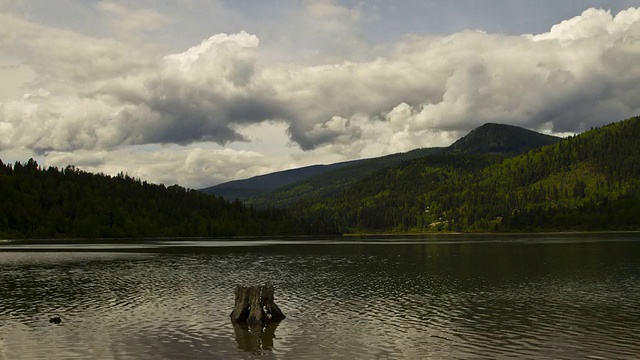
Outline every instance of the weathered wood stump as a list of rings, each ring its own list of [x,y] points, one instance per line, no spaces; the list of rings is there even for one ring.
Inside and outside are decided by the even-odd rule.
[[[286,318],[274,301],[274,290],[271,282],[264,285],[254,286],[237,286],[235,292],[235,303],[233,311],[230,315],[232,322],[237,323],[245,322],[250,325],[265,324],[271,321],[278,322]]]

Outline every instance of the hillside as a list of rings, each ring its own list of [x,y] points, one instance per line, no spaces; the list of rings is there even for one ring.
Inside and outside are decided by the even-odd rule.
[[[448,154],[492,154],[504,156],[510,156],[523,153],[527,151],[560,141],[560,138],[546,135],[514,126],[498,124],[486,124],[477,128],[447,148],[418,149],[407,153],[390,155],[385,157],[354,162],[344,167],[331,171],[327,171],[264,194],[247,201],[258,207],[286,207],[302,199],[319,198],[333,196],[358,180],[386,167],[395,166],[403,162],[419,158],[443,153]]]
[[[446,153],[479,154],[489,154],[516,155],[521,154],[536,148],[557,143],[561,140],[560,138],[543,134],[530,130],[515,126],[503,124],[487,123],[473,130],[467,135],[457,141],[446,149]]]
[[[499,124],[486,124],[477,128],[447,148],[426,148],[375,158],[351,161],[327,165],[317,165],[282,171],[240,180],[233,181],[202,189],[200,191],[233,200],[237,199],[248,202],[260,207],[272,206],[279,207],[287,206],[301,198],[316,196],[320,197],[332,195],[353,182],[383,168],[396,165],[409,160],[442,152],[478,154],[489,153],[509,156],[523,153],[532,149],[558,142],[561,139],[514,126]]]
[[[354,162],[348,166],[325,172],[307,178],[276,190],[248,200],[248,202],[257,207],[272,207],[281,208],[286,207],[300,199],[307,198],[321,198],[334,195],[354,182],[371,174],[381,169],[399,164],[403,162],[422,157],[441,153],[444,148],[427,148],[414,150],[409,152],[390,155],[378,158],[368,159]]]
[[[0,238],[39,238],[78,237],[86,238],[107,237],[111,238],[130,237],[272,235],[300,234],[307,231],[302,224],[282,211],[272,210],[255,210],[238,202],[232,202],[180,187],[149,184],[122,174],[114,177],[83,172],[71,166],[64,169],[53,168],[41,169],[35,161],[30,160],[26,163],[5,164],[0,162]]]
[[[316,178],[310,182],[315,183],[338,178],[347,182],[353,177],[361,177],[381,168],[399,163],[414,158],[441,151],[441,147],[431,149],[419,149],[405,153],[395,154],[377,158],[357,160],[325,165],[316,165],[282,171],[229,182],[202,189],[200,191],[233,200],[237,199],[257,204],[267,204],[262,200],[261,196],[276,190],[288,191],[292,187],[296,187],[311,178]]]
[[[633,118],[581,134],[512,158],[488,154],[480,155],[455,152],[421,158],[379,171],[354,183],[330,198],[303,198],[291,206],[293,210],[305,214],[307,222],[320,225],[337,224],[344,232],[469,231],[597,230],[621,230],[640,229],[640,118]]]
[[[280,188],[294,182],[300,181],[317,174],[347,166],[353,162],[344,162],[328,165],[315,165],[299,168],[281,171],[253,177],[246,179],[231,181],[199,190],[207,194],[212,194],[233,200],[238,199],[242,201],[259,196],[264,193]]]

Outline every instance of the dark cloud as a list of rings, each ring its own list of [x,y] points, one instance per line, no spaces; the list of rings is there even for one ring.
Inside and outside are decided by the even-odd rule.
[[[219,144],[250,140],[242,129],[271,121],[287,125],[290,139],[303,150],[326,148],[338,154],[356,154],[371,143],[391,151],[429,145],[424,138],[446,141],[486,122],[506,123],[559,133],[578,132],[640,113],[640,11],[634,7],[615,15],[595,8],[553,26],[548,32],[536,35],[513,35],[466,30],[447,36],[407,36],[392,46],[370,51],[376,57],[363,56],[361,61],[342,60],[317,64],[263,61],[263,47],[256,36],[246,33],[216,34],[185,51],[161,57],[153,49],[121,40],[101,39],[39,25],[13,14],[0,14],[0,21],[12,28],[12,37],[0,37],[0,45],[27,58],[24,63],[35,69],[39,80],[25,96],[0,103],[1,148],[24,148],[44,152],[101,151],[136,145],[211,142]],[[307,2],[307,10],[317,22],[326,21],[326,33],[335,35],[345,29],[335,18],[360,23],[364,9],[344,9],[334,3],[320,4]],[[150,14],[148,27],[166,20]]]

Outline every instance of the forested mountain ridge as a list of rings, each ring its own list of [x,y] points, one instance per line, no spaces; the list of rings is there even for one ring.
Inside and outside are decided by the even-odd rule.
[[[442,151],[442,148],[428,148],[424,149],[418,149],[404,153],[393,154],[376,158],[361,159],[325,165],[316,165],[281,171],[253,177],[246,179],[232,181],[199,190],[205,193],[223,197],[230,200],[240,200],[267,206],[274,206],[269,200],[263,201],[264,195],[271,192],[281,190],[286,191],[290,188],[309,181],[313,183],[323,182],[327,180],[332,180],[339,176],[346,181],[353,177],[361,177],[381,168],[399,163],[411,159]]]
[[[389,155],[382,157],[362,160],[355,162],[347,166],[318,174],[248,200],[247,202],[257,207],[271,207],[282,208],[286,207],[300,199],[312,197],[323,197],[332,196],[356,181],[386,167],[397,165],[403,162],[435,154],[443,153],[444,148],[424,148],[402,153]]]
[[[114,177],[84,172],[72,166],[62,169],[51,167],[42,170],[35,161],[30,160],[26,163],[5,164],[0,161],[0,238],[45,238],[68,237],[94,238],[99,237],[163,237],[263,235],[287,235],[307,233],[307,226],[278,210],[256,210],[237,201],[232,202],[193,190],[188,190],[176,185],[167,187],[140,181],[123,174]]]
[[[286,207],[302,199],[317,198],[322,198],[336,195],[339,191],[343,190],[356,181],[386,167],[396,166],[403,162],[427,156],[444,153],[463,154],[492,154],[504,156],[511,156],[523,153],[530,150],[558,142],[560,138],[542,134],[515,126],[489,123],[475,129],[465,136],[446,148],[431,148],[419,149],[402,154],[396,154],[374,159],[368,159],[356,162],[332,171],[324,172],[293,183],[287,186],[266,193],[262,195],[248,200],[248,202],[258,207]]]
[[[511,158],[491,155],[474,155],[450,153],[425,157],[382,170],[349,186],[334,197],[303,199],[292,206],[293,210],[305,214],[307,221],[322,226],[335,225],[345,232],[360,232],[491,231],[586,230],[640,230],[640,118],[636,117],[617,123],[611,124]]]
[[[224,183],[199,190],[208,194],[214,194],[230,200],[237,199],[248,202],[260,207],[284,207],[304,197],[332,195],[352,182],[383,168],[396,165],[409,160],[442,152],[479,154],[488,153],[507,155],[521,154],[532,149],[557,142],[560,138],[542,134],[515,126],[489,123],[476,128],[447,148],[422,148],[403,153],[393,154],[376,158],[357,160],[325,165],[316,165],[282,171]]]
[[[201,189],[199,190],[205,193],[223,197],[230,200],[238,199],[242,201],[259,196],[265,193],[318,174],[347,166],[357,161],[344,162],[326,165],[314,165],[300,168],[292,169],[256,176],[246,179],[232,181]]]

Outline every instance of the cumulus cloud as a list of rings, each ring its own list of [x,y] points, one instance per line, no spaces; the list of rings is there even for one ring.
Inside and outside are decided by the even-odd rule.
[[[502,122],[555,133],[577,132],[640,113],[640,9],[631,8],[614,15],[604,10],[592,9],[552,27],[548,33],[516,36],[466,30],[446,37],[409,35],[382,54],[350,57],[314,65],[292,61],[276,63],[262,61],[262,46],[258,36],[244,31],[233,34],[215,34],[183,52],[163,54],[156,48],[120,38],[98,38],[34,23],[15,13],[0,14],[0,49],[13,53],[36,74],[21,96],[0,98],[0,147],[24,148],[71,161],[60,154],[109,151],[126,151],[127,147],[148,144],[186,144],[212,142],[220,145],[251,140],[240,131],[241,127],[270,122],[286,125],[289,138],[303,150],[320,150],[352,157],[408,150],[417,147],[441,145],[486,122]],[[341,24],[357,24],[360,19],[358,9],[346,9],[332,2],[309,1],[304,3],[309,16],[325,25],[326,34],[336,37],[345,29]],[[141,23],[126,25],[139,30],[155,29],[170,21],[160,15],[146,12]],[[98,6],[113,18],[126,18],[128,11],[121,4],[106,0]],[[341,45],[368,46],[354,37],[333,46],[347,53]]]

